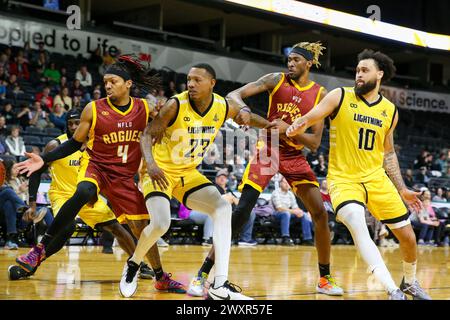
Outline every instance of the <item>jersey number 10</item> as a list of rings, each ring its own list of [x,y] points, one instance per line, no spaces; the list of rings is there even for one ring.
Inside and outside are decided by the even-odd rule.
[[[369,129],[360,128],[359,131],[359,141],[358,145],[359,149],[369,150],[369,151],[374,149],[374,146],[376,131]]]

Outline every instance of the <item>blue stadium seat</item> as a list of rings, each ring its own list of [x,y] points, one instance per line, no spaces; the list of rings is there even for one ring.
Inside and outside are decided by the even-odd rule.
[[[43,144],[42,143],[41,138],[37,136],[32,136],[33,135],[29,136],[25,136],[23,137],[25,144],[30,145],[34,145],[38,146]]]
[[[62,134],[61,130],[57,128],[46,128],[45,131],[46,135],[49,136],[55,137],[58,136]]]

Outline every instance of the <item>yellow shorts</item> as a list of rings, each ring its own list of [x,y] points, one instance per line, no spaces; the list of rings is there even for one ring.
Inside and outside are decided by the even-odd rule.
[[[94,228],[97,226],[107,225],[117,221],[115,216],[111,209],[107,206],[105,202],[99,199],[94,205],[93,208],[87,205],[83,206],[78,215],[84,222],[92,228]],[[53,214],[56,215],[59,211],[62,206],[72,195],[57,195],[50,198]]]
[[[187,207],[186,202],[188,196],[194,192],[206,186],[213,185],[209,179],[208,179],[197,170],[192,170],[178,174],[172,174],[165,171],[165,176],[170,184],[166,190],[161,190],[158,185],[155,189],[151,180],[147,174],[144,175],[142,181],[142,187],[145,200],[153,196],[162,196],[170,200],[173,196]]]
[[[357,203],[363,206],[366,206],[370,213],[378,220],[386,224],[394,224],[408,219],[409,215],[408,211],[403,202],[397,190],[387,175],[383,175],[366,183],[347,182],[340,180],[327,180],[328,184],[328,188],[335,214],[338,214],[339,209],[349,203]]]

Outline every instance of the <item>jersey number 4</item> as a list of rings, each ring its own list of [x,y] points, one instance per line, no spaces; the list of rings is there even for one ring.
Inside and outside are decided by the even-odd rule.
[[[122,158],[122,163],[127,163],[128,151],[129,145],[119,145],[118,148],[117,152],[117,156]]]
[[[369,151],[374,149],[374,146],[376,131],[369,129],[360,128],[359,131],[359,141],[358,145],[359,149],[369,150]]]

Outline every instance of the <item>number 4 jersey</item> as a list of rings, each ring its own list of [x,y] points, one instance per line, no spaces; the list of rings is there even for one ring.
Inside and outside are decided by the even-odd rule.
[[[189,98],[188,92],[186,91],[172,97],[177,101],[178,110],[176,116],[169,124],[161,143],[153,146],[153,155],[156,162],[163,171],[174,174],[182,173],[182,176],[186,171],[193,170],[202,162],[204,155],[208,147],[214,140],[218,131],[225,121],[228,111],[228,105],[225,99],[219,95],[213,93],[212,101],[206,110],[202,114],[197,110],[194,104]]]
[[[137,173],[142,156],[140,146],[140,138],[147,124],[149,116],[149,108],[146,99],[132,98],[128,110],[122,112],[113,105],[108,98],[100,99],[92,102],[93,119],[90,131],[86,150],[83,154],[83,158],[95,164],[103,169],[116,175],[132,177]]]
[[[385,138],[392,126],[397,109],[395,105],[380,94],[378,100],[372,103],[368,103],[363,97],[356,94],[354,88],[348,87],[341,88],[342,95],[336,114],[331,118],[330,127],[330,145],[328,179],[362,183],[367,182],[384,174],[383,164],[384,152],[384,144]]]

